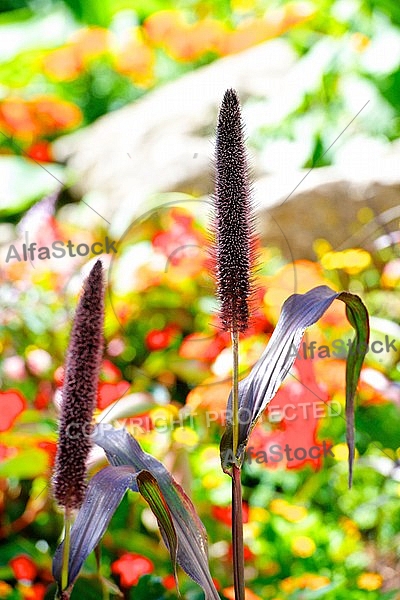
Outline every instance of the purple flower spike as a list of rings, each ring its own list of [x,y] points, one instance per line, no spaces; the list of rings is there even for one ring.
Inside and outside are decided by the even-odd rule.
[[[54,496],[58,504],[68,511],[79,508],[83,501],[86,489],[86,462],[91,446],[92,419],[97,397],[98,380],[101,363],[103,347],[104,291],[102,263],[99,259],[95,264],[85,282],[83,292],[76,311],[67,357],[64,383],[62,391],[62,401],[59,428],[59,437],[53,481]]]
[[[249,303],[252,291],[255,248],[254,219],[252,212],[251,190],[248,178],[248,170],[239,100],[235,91],[231,89],[225,92],[220,110],[217,128],[216,151],[216,176],[214,202],[215,247],[213,251],[216,268],[217,292],[220,303],[220,319],[224,330],[244,332],[248,327],[250,314]]]

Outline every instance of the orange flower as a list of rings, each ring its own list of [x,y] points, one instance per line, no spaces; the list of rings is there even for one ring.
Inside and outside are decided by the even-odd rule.
[[[298,522],[302,520],[307,516],[307,512],[306,508],[302,506],[290,505],[286,500],[280,499],[276,499],[271,501],[270,507],[270,511],[275,514],[279,515],[283,517],[287,520],[294,523]]]
[[[293,293],[304,293],[314,287],[321,285],[328,285],[333,288],[331,283],[324,277],[321,266],[308,260],[298,260],[283,267],[272,277],[266,279],[265,283],[267,291],[264,297],[264,302],[268,314],[274,322],[277,322],[283,302]],[[331,310],[330,308],[327,313]]]
[[[227,31],[225,25],[220,22],[209,19],[205,19],[191,25],[185,24],[171,36],[166,40],[165,49],[177,60],[188,61],[193,61],[197,60],[207,52],[221,53],[221,49],[224,48]]]
[[[131,39],[115,57],[115,61],[116,69],[121,73],[129,77],[137,85],[145,87],[150,86],[154,80],[154,73],[155,57],[153,49],[152,49],[140,40]]]
[[[300,23],[310,18],[313,14],[313,9],[311,5],[304,2],[297,2],[285,6],[278,9],[267,12],[263,18],[252,18],[240,23],[237,29],[229,34],[226,38],[223,53],[227,54],[239,52],[257,44],[280,35],[289,29]]]
[[[222,590],[223,594],[227,599],[231,600],[235,600],[235,594],[234,587],[227,587]],[[247,588],[245,588],[245,600],[262,600],[260,597]]]
[[[52,51],[43,59],[43,70],[49,77],[57,81],[70,81],[76,79],[82,71],[83,65],[77,52],[75,46],[71,45],[66,46]]]
[[[291,548],[294,555],[304,559],[313,555],[316,549],[315,543],[312,539],[307,536],[297,536],[292,541]]]
[[[208,378],[199,386],[190,392],[187,397],[186,404],[191,407],[194,411],[199,408],[205,411],[215,411],[218,415],[219,421],[224,420],[223,417],[225,413],[228,398],[232,385],[231,380],[223,381],[219,381],[213,378]]]
[[[362,589],[369,591],[373,591],[379,589],[383,583],[383,579],[381,575],[377,573],[368,572],[360,575],[357,579],[357,586]]]
[[[15,97],[10,97],[3,100],[0,105],[0,119],[4,124],[6,130],[9,134],[17,136],[20,139],[25,139],[29,140],[39,134],[40,130],[39,126],[32,114],[30,104],[21,98]]]
[[[12,592],[12,588],[9,584],[2,580],[0,580],[0,598],[8,598],[9,596]]]
[[[82,118],[82,114],[79,108],[75,105],[71,103],[52,96],[41,96],[31,101],[34,112],[42,133],[52,133],[61,130],[73,128],[80,124]]]
[[[224,22],[218,21],[214,19],[205,19],[195,23],[192,28],[191,35],[194,41],[194,46],[196,49],[199,57],[206,52],[213,52],[221,55],[228,32],[228,30]]]
[[[24,600],[44,600],[46,592],[46,586],[42,583],[37,583],[31,586],[19,585],[18,588],[21,593]]]
[[[306,589],[317,590],[326,586],[329,585],[330,581],[327,577],[313,574],[306,573],[298,577],[290,577],[285,579],[281,581],[280,585],[283,591],[289,594],[299,589]]]
[[[221,53],[221,49],[225,48],[225,39],[227,34],[227,30],[225,24],[214,19],[206,19],[200,20],[192,24],[186,23],[178,11],[166,10],[152,15],[145,21],[144,28],[149,39],[155,44],[161,45],[175,60],[188,61],[193,61],[199,59],[204,53],[209,52]]]
[[[149,16],[144,23],[144,29],[149,39],[156,44],[160,44],[168,40],[182,28],[184,24],[180,12],[173,10],[162,10],[164,11],[159,11]]]
[[[106,29],[98,27],[87,27],[75,32],[71,37],[71,41],[75,46],[76,53],[82,63],[85,64],[94,59],[108,52],[109,48],[110,48],[111,36],[110,32]]]

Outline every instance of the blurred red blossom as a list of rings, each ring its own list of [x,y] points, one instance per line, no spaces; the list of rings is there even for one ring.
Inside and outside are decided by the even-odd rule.
[[[225,524],[231,527],[232,523],[232,507],[230,506],[225,507],[217,506],[212,506],[212,517]],[[243,522],[248,524],[249,518],[249,508],[247,503],[243,502],[242,506]]]
[[[0,431],[8,431],[12,426],[17,417],[26,409],[26,402],[21,393],[17,390],[9,390],[5,392],[0,392]]]
[[[155,329],[148,332],[146,336],[145,341],[147,348],[152,351],[164,349],[164,348],[168,347],[179,332],[179,328],[175,325],[171,324],[164,328],[159,330]]]
[[[18,555],[10,560],[10,565],[13,571],[15,578],[19,581],[33,581],[37,574],[37,568],[34,562],[31,558],[26,555]]]
[[[115,401],[122,397],[130,388],[130,383],[123,380],[117,383],[100,383],[99,385],[98,392],[97,407],[102,410],[108,406]]]
[[[123,587],[130,587],[136,585],[142,575],[149,574],[154,571],[154,566],[151,560],[141,555],[130,553],[126,553],[119,558],[119,559],[112,563],[111,568],[112,573],[115,574],[120,575],[120,582]]]
[[[294,366],[297,371],[299,379],[291,380],[279,390],[269,405],[269,413],[281,414],[282,418],[279,423],[279,428],[272,432],[268,432],[260,426],[256,427],[251,437],[250,449],[256,457],[258,452],[265,453],[266,457],[273,456],[276,460],[260,461],[269,468],[276,468],[281,465],[289,469],[301,468],[306,462],[310,463],[315,469],[320,468],[322,461],[323,447],[317,438],[317,431],[321,413],[329,398],[327,392],[317,383],[314,368],[314,360],[299,358],[295,361]],[[281,451],[288,445],[291,451],[298,449],[304,449],[307,454],[303,459],[290,454],[290,458],[283,456],[282,460],[278,461],[277,446]],[[308,452],[311,447],[317,447],[320,451],[321,456],[313,459]],[[318,410],[313,409],[318,405]]]

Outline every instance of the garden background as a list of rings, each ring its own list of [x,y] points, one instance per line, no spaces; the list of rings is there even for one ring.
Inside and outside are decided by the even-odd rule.
[[[95,420],[123,424],[168,467],[192,498],[209,534],[210,568],[222,599],[233,599],[230,533],[230,480],[220,469],[219,446],[230,383],[230,337],[219,330],[207,251],[214,134],[221,85],[237,87],[243,106],[261,236],[254,320],[239,346],[243,372],[254,364],[270,336],[286,296],[323,284],[360,294],[371,314],[371,345],[362,372],[356,408],[356,457],[353,488],[348,491],[344,404],[344,368],[350,330],[342,307],[334,305],[306,335],[302,354],[251,437],[252,454],[243,471],[247,600],[371,600],[400,598],[400,303],[399,208],[400,7],[395,0],[325,0],[317,2],[114,0],[0,0],[0,271],[1,275],[0,440],[0,599],[40,599],[54,597],[50,563],[62,529],[62,515],[56,510],[49,486],[57,439],[57,413],[71,321],[83,280],[99,253],[107,272],[105,348]],[[135,493],[123,499],[102,542],[100,578],[94,555],[88,559],[71,597],[164,600],[177,597],[169,557],[151,512]],[[307,449],[332,445],[333,457],[285,456],[277,462],[270,461],[273,444]],[[178,574],[184,599],[201,600],[201,589],[182,573]],[[90,465],[93,472],[103,464],[101,455],[94,453]],[[35,255],[23,250],[35,241]],[[264,67],[271,73],[273,85],[264,77]],[[296,74],[287,86],[286,73]]]

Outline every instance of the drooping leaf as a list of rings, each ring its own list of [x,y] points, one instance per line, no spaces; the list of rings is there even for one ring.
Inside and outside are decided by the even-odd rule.
[[[306,328],[315,323],[326,311],[336,298],[346,303],[347,316],[356,333],[348,356],[346,368],[346,414],[347,440],[349,448],[349,486],[352,480],[352,464],[354,456],[354,397],[362,365],[368,346],[369,332],[368,313],[360,298],[348,292],[337,293],[326,286],[319,286],[304,294],[294,294],[287,299],[283,305],[279,320],[266,348],[248,376],[239,382],[239,442],[237,454],[233,457],[232,444],[232,394],[229,395],[227,413],[227,426],[221,441],[220,449],[222,466],[225,472],[229,473],[231,466],[236,462],[242,464],[249,436],[258,419],[274,396],[293,364]]]
[[[89,483],[84,501],[79,511],[71,530],[71,535],[68,576],[68,586],[74,582],[84,562],[90,553],[97,545],[104,534],[111,519],[127,490],[130,489],[137,492],[136,474],[132,468],[125,466],[107,466],[96,474]],[[62,542],[56,550],[53,561],[53,575],[58,584],[61,585],[61,575],[64,543]]]
[[[176,532],[178,545],[177,552],[177,562],[188,575],[203,588],[206,600],[219,600],[219,596],[213,583],[208,564],[206,532],[204,526],[199,518],[191,501],[161,462],[143,451],[137,441],[123,429],[116,430],[106,425],[98,424],[95,429],[93,435],[94,442],[104,449],[111,464],[116,466],[127,465],[133,467],[136,472],[148,471],[156,481],[171,515]]]
[[[346,303],[346,314],[349,321],[355,330],[356,334],[353,340],[348,353],[346,367],[346,438],[349,450],[349,487],[351,487],[353,471],[354,447],[354,399],[361,370],[365,355],[368,349],[369,333],[369,323],[367,310],[364,305],[358,297],[347,292],[342,292],[337,298]]]
[[[139,491],[143,498],[147,501],[154,515],[156,516],[161,533],[170,553],[174,571],[175,582],[178,590],[179,589],[176,568],[178,545],[178,541],[171,513],[161,491],[157,481],[149,471],[141,471],[137,476],[137,483]]]

